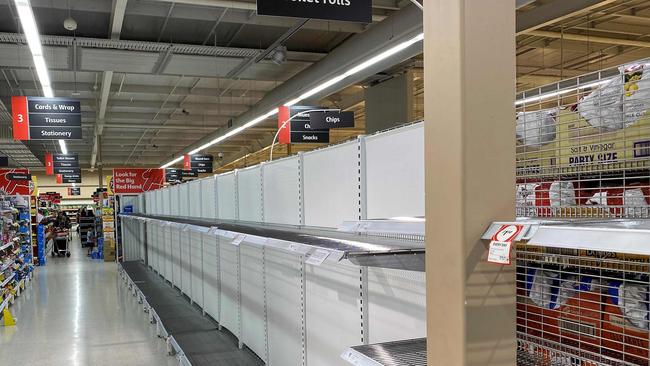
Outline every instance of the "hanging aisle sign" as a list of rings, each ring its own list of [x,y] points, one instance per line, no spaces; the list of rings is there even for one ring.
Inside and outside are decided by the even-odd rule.
[[[181,174],[181,178],[197,178],[199,173],[194,170],[182,170]]]
[[[45,155],[46,175],[59,174],[81,174],[79,165],[78,154],[54,154],[48,153]]]
[[[329,143],[329,129],[314,129],[310,124],[310,113],[303,112],[316,109],[327,109],[322,107],[306,106],[290,106],[292,107],[280,106],[278,114],[278,128],[285,126],[280,132],[278,136],[278,142],[282,144],[295,143]],[[284,123],[291,118],[289,123]],[[302,116],[298,114],[304,113]]]
[[[80,194],[80,187],[68,187],[68,195],[71,196],[79,196]]]
[[[208,173],[212,173],[213,165],[213,155],[201,155],[195,154],[193,155],[184,155],[184,163],[183,170],[190,170],[198,174]]]
[[[59,185],[60,184],[81,183],[81,174],[79,173],[69,173],[65,174],[61,173],[62,174],[56,174],[56,181]]]
[[[323,112],[313,112],[309,114],[309,121],[311,129],[326,129],[345,128],[354,127],[354,112],[348,111],[327,111]]]
[[[14,96],[12,100],[13,134],[14,139],[19,140],[35,140],[82,139],[80,100],[57,98]]]
[[[177,182],[181,180],[181,169],[173,168],[168,168],[166,169],[165,170],[165,182],[169,183],[173,182]]]
[[[267,15],[334,20],[367,23],[372,23],[372,0],[293,0],[289,1],[285,0],[257,0],[257,13],[260,15]]]

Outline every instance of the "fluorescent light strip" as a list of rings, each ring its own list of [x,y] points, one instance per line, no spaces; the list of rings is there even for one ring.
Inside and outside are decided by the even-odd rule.
[[[68,154],[67,147],[64,140],[60,139],[59,142],[59,143],[61,150],[62,154]]]
[[[292,106],[338,83],[346,78],[362,71],[378,63],[383,60],[400,52],[424,39],[424,34],[421,33],[412,38],[388,49],[352,68],[342,74],[336,76],[305,92],[296,98],[284,104],[284,106]],[[278,109],[276,108],[254,119],[235,129],[189,152],[190,155],[196,153],[222,141],[278,113]],[[182,157],[178,157],[162,166],[161,168],[166,168],[182,160]]]
[[[19,16],[20,22],[33,58],[34,66],[41,85],[44,96],[50,98],[54,96],[43,52],[38,30],[35,20],[31,5],[29,0],[14,0],[15,5]],[[62,154],[68,153],[66,144],[64,140],[58,140]]]

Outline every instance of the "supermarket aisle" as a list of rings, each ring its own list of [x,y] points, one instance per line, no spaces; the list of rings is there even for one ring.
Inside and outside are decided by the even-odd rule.
[[[146,320],[140,304],[132,296],[123,296],[124,287],[117,284],[116,264],[92,261],[85,256],[86,250],[80,248],[76,236],[71,244],[72,254],[71,258],[47,258],[47,265],[36,269],[36,276],[30,287],[12,308],[19,325],[13,327],[0,327],[0,364],[15,365],[112,365],[177,365],[173,357],[166,356],[164,342],[155,336],[154,328]]]

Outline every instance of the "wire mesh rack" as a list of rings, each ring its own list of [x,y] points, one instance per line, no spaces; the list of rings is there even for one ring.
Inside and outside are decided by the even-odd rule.
[[[420,338],[418,339],[404,340],[367,345],[355,346],[347,350],[342,356],[342,358],[354,365],[359,366],[427,366],[426,338]]]
[[[650,365],[648,357],[649,344],[650,256],[577,249],[556,248],[528,245],[518,245],[516,250],[517,266],[517,307],[518,365]]]
[[[518,94],[516,104],[517,172],[516,200],[518,216],[535,217],[596,218],[650,218],[650,170],[650,104],[650,60],[645,60],[551,84]]]

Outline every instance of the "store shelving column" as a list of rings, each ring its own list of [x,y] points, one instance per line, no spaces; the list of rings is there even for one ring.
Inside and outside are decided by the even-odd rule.
[[[494,221],[514,219],[515,146],[514,100],[515,90],[515,16],[514,1],[490,0],[476,1],[454,0],[426,0],[424,4],[425,100],[425,155],[427,318],[428,366],[457,365],[477,366],[516,365],[515,304],[515,267],[486,264],[487,245],[480,238],[487,226]]]

